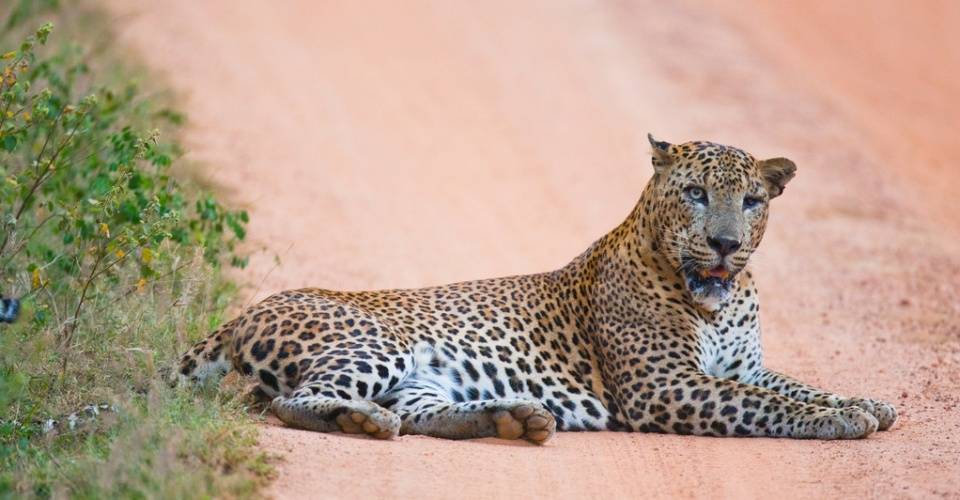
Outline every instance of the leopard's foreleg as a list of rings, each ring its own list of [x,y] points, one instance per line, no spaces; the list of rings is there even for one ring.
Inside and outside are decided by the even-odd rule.
[[[635,430],[684,434],[723,436],[761,436],[822,439],[848,439],[865,437],[877,430],[878,422],[870,413],[857,406],[838,408],[821,406],[792,399],[769,389],[750,385],[737,381],[710,376],[697,371],[681,371],[664,378],[662,383],[645,386],[633,396],[625,408],[626,420]]]
[[[822,390],[775,371],[764,368],[751,377],[747,378],[745,382],[768,389],[795,400],[830,408],[838,408],[857,407],[863,409],[878,420],[878,430],[884,431],[892,427],[898,418],[897,409],[892,405],[885,402],[871,399],[855,397],[846,397]]]

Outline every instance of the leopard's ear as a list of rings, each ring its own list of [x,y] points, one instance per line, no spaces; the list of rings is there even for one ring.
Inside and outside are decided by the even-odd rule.
[[[796,170],[796,165],[791,160],[784,158],[774,158],[770,159],[758,161],[757,165],[766,185],[769,196],[771,199],[776,197],[783,193],[786,184],[795,176]]]
[[[665,172],[669,166],[673,165],[674,158],[671,152],[672,146],[670,143],[656,140],[649,132],[648,135],[648,139],[652,148],[652,164],[656,173],[661,174]]]

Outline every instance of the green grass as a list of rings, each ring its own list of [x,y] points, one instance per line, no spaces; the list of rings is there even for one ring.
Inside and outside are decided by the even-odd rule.
[[[9,240],[0,250],[0,292],[24,298],[20,322],[0,326],[0,497],[161,498],[247,497],[255,493],[271,473],[264,456],[255,448],[256,430],[244,404],[234,393],[170,388],[161,382],[160,369],[172,365],[179,353],[219,324],[235,290],[222,276],[221,263],[245,264],[233,248],[244,235],[246,214],[226,209],[196,182],[176,175],[180,150],[174,141],[183,118],[161,86],[142,88],[145,73],[139,64],[114,46],[103,13],[87,4],[46,0],[21,0],[1,6],[0,69],[24,60],[0,86],[0,240]],[[52,436],[42,433],[37,421],[104,401],[120,408],[82,430]],[[57,26],[51,35],[41,29],[28,47],[19,44],[47,20]]]
[[[102,328],[96,337],[83,335],[84,347],[68,371],[67,380],[58,380],[59,363],[53,343],[44,335],[36,337],[29,325],[19,324],[3,334],[4,369],[25,374],[29,381],[11,409],[32,412],[15,416],[24,421],[77,408],[91,402],[109,401],[121,406],[118,415],[106,415],[87,431],[48,439],[34,426],[17,427],[8,423],[0,427],[0,493],[44,497],[62,493],[80,497],[170,498],[243,497],[255,491],[268,477],[270,468],[255,447],[256,430],[241,400],[235,393],[220,394],[215,390],[172,389],[161,383],[157,368],[176,358],[180,347],[203,336],[222,319],[216,311],[222,311],[230,296],[230,288],[198,258],[179,279],[182,288],[156,290],[133,294],[108,305],[103,315],[88,320],[88,328]]]

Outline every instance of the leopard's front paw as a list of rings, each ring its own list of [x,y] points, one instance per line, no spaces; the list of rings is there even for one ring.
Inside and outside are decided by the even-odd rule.
[[[878,423],[878,430],[883,431],[887,430],[897,421],[898,417],[896,408],[892,405],[885,402],[863,398],[850,398],[843,400],[840,404],[840,408],[857,407],[862,409],[877,419]]]
[[[856,406],[846,408],[830,409],[817,416],[810,422],[804,437],[829,440],[836,439],[852,439],[865,438],[878,429],[878,422],[870,413]]]

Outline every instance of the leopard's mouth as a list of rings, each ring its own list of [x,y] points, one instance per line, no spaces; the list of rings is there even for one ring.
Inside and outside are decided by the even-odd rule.
[[[712,267],[701,267],[691,260],[684,263],[683,272],[687,287],[693,297],[699,302],[715,302],[723,301],[732,290],[737,272],[730,270],[726,265],[722,263]]]

